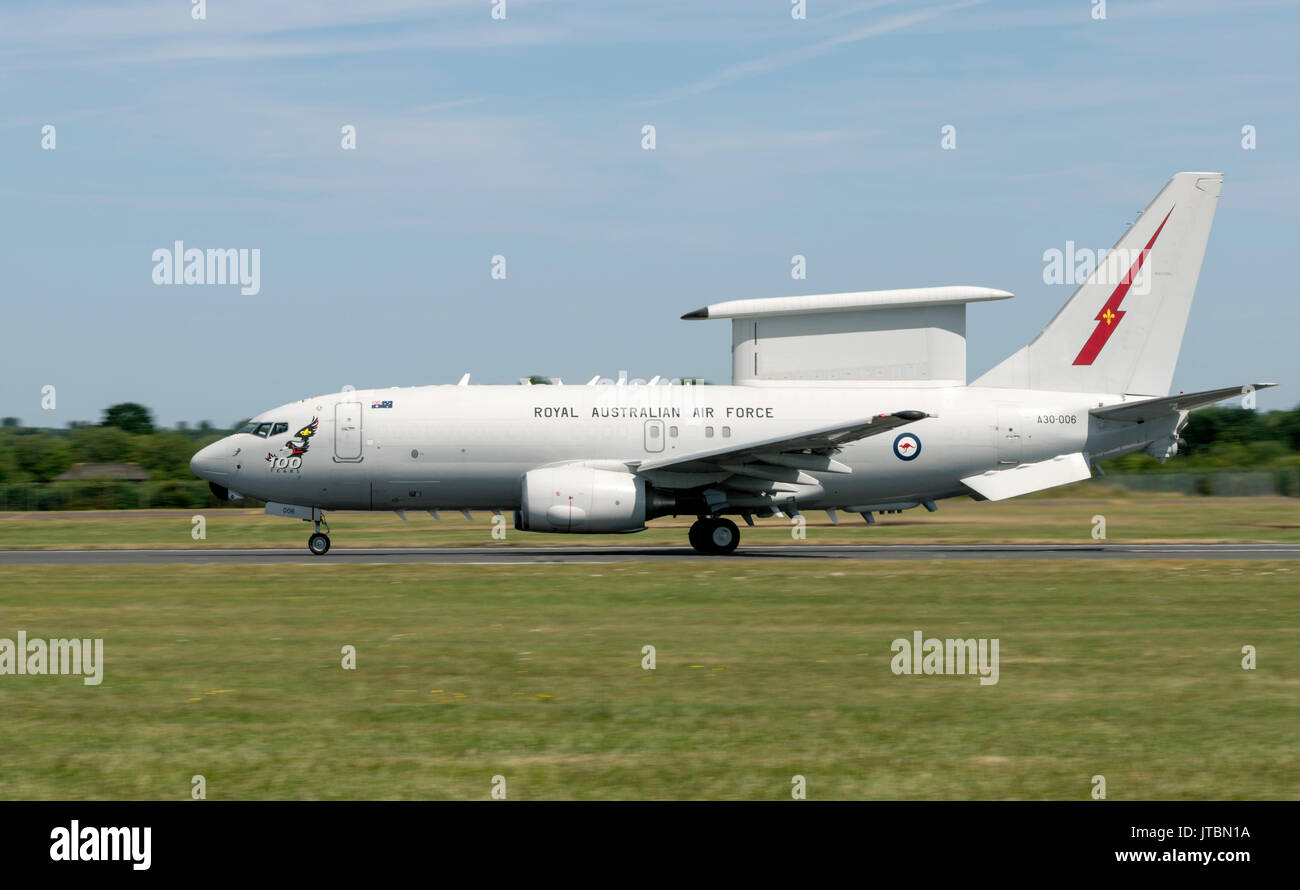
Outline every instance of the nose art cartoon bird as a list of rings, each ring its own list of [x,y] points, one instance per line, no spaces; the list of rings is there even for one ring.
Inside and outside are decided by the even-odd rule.
[[[308,451],[311,438],[316,434],[319,421],[317,417],[313,417],[312,421],[294,434],[280,450],[280,456],[287,457],[301,456]],[[267,461],[275,460],[276,455],[268,452]]]

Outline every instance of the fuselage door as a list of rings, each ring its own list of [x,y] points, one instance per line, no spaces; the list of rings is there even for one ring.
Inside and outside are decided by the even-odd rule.
[[[1011,405],[999,405],[997,409],[997,425],[996,430],[998,463],[1006,465],[1016,465],[1021,462],[1023,438],[1021,427],[1021,419],[1019,407]]]
[[[360,402],[346,402],[335,405],[335,459],[341,461],[360,461],[362,457],[362,406]]]
[[[649,420],[645,422],[644,437],[644,447],[646,451],[651,453],[662,452],[664,448],[664,422],[660,420]]]

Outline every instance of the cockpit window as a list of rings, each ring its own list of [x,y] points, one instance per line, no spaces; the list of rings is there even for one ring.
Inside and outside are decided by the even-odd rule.
[[[259,437],[266,438],[272,425],[269,423],[262,423],[257,426],[256,430],[253,431],[253,434]]]
[[[246,424],[238,430],[238,433],[242,433],[253,434],[258,427],[258,423],[255,422],[251,422]]]
[[[269,435],[274,436],[279,435],[288,431],[288,423],[275,423],[272,428]]]

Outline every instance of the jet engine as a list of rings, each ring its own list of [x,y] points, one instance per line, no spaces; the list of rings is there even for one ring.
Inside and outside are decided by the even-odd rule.
[[[577,533],[613,533],[642,531],[648,518],[672,512],[672,499],[664,497],[648,486],[646,480],[631,473],[578,465],[534,469],[524,474],[522,483],[521,508],[515,515],[515,529],[538,532]]]

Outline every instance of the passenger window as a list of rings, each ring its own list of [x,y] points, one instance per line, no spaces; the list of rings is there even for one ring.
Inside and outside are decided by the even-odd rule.
[[[722,426],[722,437],[731,437],[731,428],[728,426]]]
[[[264,423],[259,425],[253,434],[259,437],[266,438],[271,427],[271,423]]]
[[[660,430],[658,426],[653,425],[648,428],[649,434],[650,439],[658,439],[660,436]]]
[[[288,428],[287,423],[275,423],[272,428],[269,435],[274,436],[287,432]]]
[[[714,435],[714,428],[711,426],[707,426],[705,429],[705,434],[706,438],[712,438]]]
[[[679,434],[677,426],[669,426],[669,437],[677,438]]]

